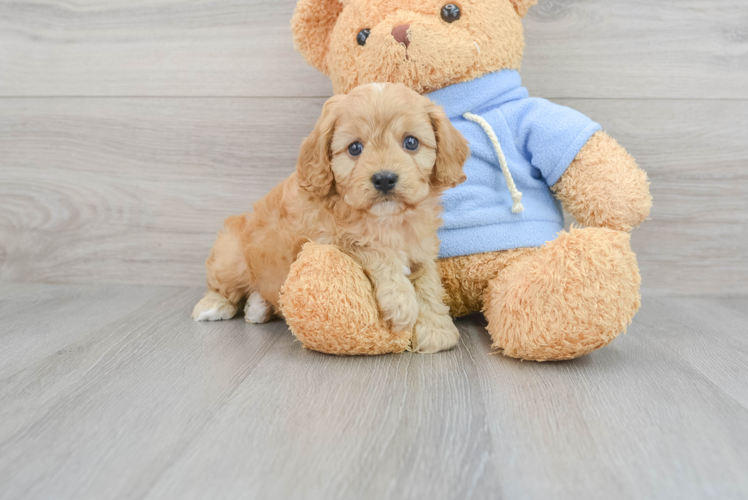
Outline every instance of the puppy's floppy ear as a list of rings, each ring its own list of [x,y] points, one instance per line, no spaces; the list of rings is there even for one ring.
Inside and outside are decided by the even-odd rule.
[[[345,95],[335,95],[324,104],[321,116],[318,120],[313,131],[302,143],[297,164],[297,173],[300,185],[304,189],[320,197],[324,197],[330,192],[334,178],[331,167],[331,161],[332,157],[331,146],[337,115],[336,107],[345,97]]]
[[[531,7],[537,4],[537,0],[510,0],[514,7],[516,11],[521,17],[525,17]]]
[[[329,48],[330,35],[344,6],[342,0],[299,0],[291,21],[294,44],[295,48],[303,55],[307,62],[323,73],[327,74],[327,67],[326,58]]]
[[[431,104],[429,114],[435,132],[437,143],[437,157],[431,181],[433,186],[445,188],[455,187],[467,179],[463,171],[463,165],[467,160],[470,153],[469,144],[460,132],[456,130],[442,109],[435,105]]]

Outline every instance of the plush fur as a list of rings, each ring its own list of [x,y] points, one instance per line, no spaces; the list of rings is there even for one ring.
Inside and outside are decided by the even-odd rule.
[[[451,24],[445,23],[440,16],[441,7],[450,2],[435,0],[344,0],[300,0],[292,21],[295,45],[309,62],[331,78],[335,93],[344,93],[361,84],[383,81],[403,83],[422,94],[455,83],[471,80],[485,73],[488,68],[520,68],[524,46],[521,18],[534,1],[482,0],[466,0],[459,3],[462,11],[461,20]],[[409,47],[397,42],[391,34],[393,28],[408,25]],[[357,35],[363,29],[370,29],[371,33],[365,46],[358,46]],[[410,63],[406,65],[400,64],[407,56]]]
[[[562,360],[581,356],[603,346],[625,330],[639,306],[639,271],[626,234],[647,218],[652,204],[646,175],[616,141],[601,131],[591,138],[552,190],[568,212],[588,228],[564,232],[541,248],[526,248],[446,259],[438,263],[452,315],[459,316],[482,310],[486,317],[494,348],[506,355],[529,360]],[[491,71],[520,68],[524,46],[522,18],[537,0],[460,0],[461,19],[449,24],[439,16],[445,0],[299,0],[292,23],[295,45],[308,61],[331,78],[336,93],[345,93],[358,84],[380,81],[399,82],[423,93],[477,78]],[[348,328],[341,324],[327,331],[321,323],[308,323],[294,311],[314,311],[314,317],[322,317],[343,300],[371,300],[360,294],[367,286],[356,281],[360,275],[355,268],[325,268],[303,255],[295,265],[314,276],[328,273],[328,279],[340,285],[327,294],[321,290],[312,300],[294,280],[302,280],[300,273],[288,279],[284,299],[296,306],[285,314],[298,338],[315,338],[315,348],[327,352],[399,352],[398,348],[387,348],[392,336],[380,330],[374,337],[383,341],[360,351],[356,344],[357,333],[370,324],[369,317],[348,316]],[[358,44],[356,36],[363,29],[371,30],[364,46]],[[396,39],[407,24],[407,43]]]
[[[344,355],[373,355],[389,353],[399,353],[409,349],[411,342],[411,331],[396,332],[383,320],[376,305],[376,299],[371,283],[358,263],[334,246],[310,242],[305,245],[299,258],[291,267],[289,278],[281,293],[281,304],[289,326],[306,348],[326,353]],[[340,299],[333,304],[326,302],[331,295]]]
[[[369,278],[372,287],[349,280],[348,286],[358,287],[355,296],[371,297],[371,288],[383,320],[398,340],[407,337],[416,352],[434,352],[454,346],[459,336],[444,303],[444,293],[436,265],[441,210],[440,195],[446,189],[457,185],[465,179],[462,167],[468,156],[468,144],[440,109],[425,98],[400,84],[371,84],[329,99],[312,134],[302,144],[296,172],[254,205],[254,213],[228,218],[208,260],[208,294],[196,306],[192,316],[197,320],[217,320],[231,318],[247,298],[246,320],[260,323],[269,320],[271,307],[280,310],[280,290],[305,242],[312,241],[336,246],[350,257],[324,255],[320,262],[340,262],[340,270],[350,269],[354,261],[359,267],[353,271],[361,279]],[[374,175],[384,170],[398,175],[394,188],[386,193],[375,189]],[[294,325],[297,301],[291,299],[285,303]],[[406,137],[416,137],[419,146],[411,150],[404,146]],[[375,352],[366,342],[352,351]],[[361,154],[350,153],[350,144],[361,144]],[[296,284],[307,289],[304,281],[316,274],[312,271]],[[314,293],[331,293],[337,288],[332,286]],[[361,315],[367,325],[371,323],[370,313]],[[335,304],[362,302],[354,298]],[[317,287],[326,280],[320,277],[315,283]],[[365,337],[368,325],[358,332]],[[354,306],[347,314],[363,309]],[[347,315],[335,315],[338,322]],[[302,338],[313,340],[308,332]]]
[[[629,246],[629,234],[602,228],[583,228],[561,233],[557,239],[534,251],[527,258],[507,267],[490,282],[484,298],[483,309],[493,341],[493,347],[510,357],[540,361],[574,359],[606,345],[628,326],[640,305],[639,293],[640,279],[636,259]]]
[[[629,232],[648,217],[652,203],[647,176],[644,171],[638,168],[634,159],[612,138],[603,132],[597,132],[590,139],[552,190],[568,212],[574,216],[579,223],[592,227],[602,227]]]
[[[447,302],[450,308],[450,314],[455,317],[461,317],[483,310],[483,298],[488,288],[490,282],[497,278],[503,271],[537,252],[536,248],[521,248],[502,252],[492,252],[462,256],[443,259],[439,261],[440,272],[445,289],[448,295]]]

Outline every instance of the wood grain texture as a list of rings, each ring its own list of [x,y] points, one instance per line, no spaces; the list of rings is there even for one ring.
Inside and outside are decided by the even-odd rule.
[[[748,497],[748,336],[748,203],[748,8],[744,0],[583,1],[541,0],[526,19],[527,48],[522,79],[533,95],[554,98],[591,116],[631,152],[650,175],[655,203],[651,219],[632,235],[644,281],[644,304],[625,337],[578,361],[550,364],[524,363],[488,354],[490,342],[479,315],[458,321],[463,340],[454,351],[431,356],[409,354],[371,358],[335,358],[303,350],[280,321],[258,327],[242,321],[195,325],[188,314],[202,292],[205,258],[225,216],[243,211],[293,170],[299,144],[312,127],[332,86],[293,50],[288,23],[296,1],[179,0],[0,0],[0,499],[210,498],[397,499],[559,498],[743,499]]]
[[[294,170],[300,142],[311,130],[325,100],[293,99],[46,99],[42,100],[0,100],[0,158],[0,207],[0,264],[4,278],[16,281],[87,281],[195,284],[204,282],[203,262],[226,216],[250,210],[253,203]]]
[[[223,323],[195,324],[189,318],[190,307],[201,296],[200,288],[22,285],[0,285],[0,346],[10,338],[18,348],[0,353],[0,499],[212,498],[397,499],[550,498],[579,500],[604,498],[693,499],[740,499],[748,495],[748,409],[745,398],[744,356],[724,356],[726,349],[746,353],[748,341],[731,307],[748,305],[742,298],[722,307],[717,299],[647,298],[628,334],[601,351],[572,362],[537,364],[489,355],[489,339],[478,315],[458,321],[463,340],[455,350],[435,355],[401,355],[361,358],[337,358],[304,350],[280,321],[260,326],[246,324],[242,318]],[[17,364],[18,349],[34,350],[47,337],[70,341]],[[59,330],[49,335],[46,316],[16,313],[39,308],[40,299]],[[104,320],[83,322],[78,311],[94,304]]]
[[[670,0],[653,2],[625,0],[590,1],[578,0],[539,0],[537,7],[531,9],[526,19],[526,51],[522,69],[524,83],[534,95],[550,98],[565,97],[588,98],[650,98],[731,99],[747,97],[748,47],[748,8],[743,0]]]
[[[71,2],[48,0],[19,2],[0,0],[0,76],[0,95],[15,96],[322,96],[331,94],[331,85],[327,78],[308,65],[293,48],[289,24],[296,0],[276,0],[269,2],[230,0],[198,0],[186,2],[177,0],[134,1],[130,0],[86,0]]]
[[[253,1],[221,0],[174,1],[80,0],[73,2],[0,0],[0,96],[327,96],[332,90],[327,79],[305,64],[292,47],[289,23],[296,0]],[[663,0],[655,3],[626,0],[588,1],[576,0],[541,0],[526,19],[527,50],[523,66],[526,84],[534,94],[551,98],[619,97],[674,98],[748,98],[748,14],[743,0]]]
[[[99,99],[0,99],[0,280],[23,282],[82,283],[88,282],[196,285],[204,281],[203,262],[225,217],[251,209],[251,204],[293,171],[300,141],[312,129],[324,100],[320,99]],[[748,142],[748,101],[557,100],[590,115],[630,151],[650,175],[655,204],[651,219],[633,233],[633,246],[638,255],[645,289],[667,294],[736,294],[748,292]]]
[[[745,326],[748,322],[748,297],[743,297],[709,299],[683,298],[677,301],[657,300],[653,299],[646,309],[644,314],[636,319],[639,327],[652,333],[647,337],[661,346],[676,353],[714,384],[744,407],[748,409],[748,364],[744,362],[748,357],[748,345]]]
[[[569,363],[536,364],[484,356],[491,339],[466,327],[478,347],[475,352],[478,378],[485,401],[492,436],[500,442],[504,498],[741,498],[744,494],[744,471],[748,454],[744,448],[748,436],[744,435],[748,419],[747,409],[723,390],[723,386],[703,376],[700,370],[672,351],[679,349],[657,339],[664,333],[673,340],[680,334],[680,325],[671,323],[661,310],[679,307],[682,299],[644,297],[642,308],[627,333],[602,350]],[[742,360],[718,359],[720,351],[734,344],[731,337],[739,333],[726,323],[713,324],[695,315],[691,318],[692,340],[712,334],[702,353],[711,361],[700,364],[708,370],[741,371]],[[726,384],[733,388],[737,372]],[[744,350],[747,339],[738,342]],[[711,468],[716,462],[723,465],[717,469]]]

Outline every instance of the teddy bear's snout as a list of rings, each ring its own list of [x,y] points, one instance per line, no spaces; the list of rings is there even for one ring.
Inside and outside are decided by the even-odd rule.
[[[410,40],[408,35],[408,31],[410,26],[406,24],[404,25],[400,25],[392,29],[392,35],[398,43],[404,44],[406,48],[410,45]]]

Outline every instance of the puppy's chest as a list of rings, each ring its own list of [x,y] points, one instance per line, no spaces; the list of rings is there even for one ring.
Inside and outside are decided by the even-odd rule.
[[[429,213],[417,213],[396,216],[364,218],[357,221],[337,220],[323,231],[317,242],[335,245],[345,250],[371,252],[387,255],[401,263],[406,268],[412,268],[411,262],[423,262],[435,258],[438,251],[438,240],[436,234],[440,221]]]
[[[414,225],[411,221],[394,218],[391,220],[380,221],[367,227],[366,234],[361,243],[370,247],[397,251],[407,258],[416,255],[420,256],[427,252],[427,248],[434,245],[435,232],[425,230],[422,226]]]
[[[423,263],[411,260],[408,260],[407,264],[403,266],[403,273],[412,281],[416,280],[423,274],[424,268]]]

